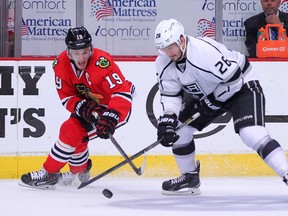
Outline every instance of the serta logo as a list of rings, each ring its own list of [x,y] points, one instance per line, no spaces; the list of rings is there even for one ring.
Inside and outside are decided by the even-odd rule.
[[[49,1],[45,0],[43,1],[23,1],[22,6],[25,9],[38,9],[45,10],[50,9],[48,10],[62,9],[66,9],[65,3],[66,5],[66,0],[62,0],[56,1],[53,0]]]

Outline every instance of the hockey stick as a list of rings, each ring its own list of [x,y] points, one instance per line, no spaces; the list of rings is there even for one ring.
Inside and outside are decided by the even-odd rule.
[[[142,173],[143,173],[146,166],[146,156],[144,156],[144,161],[142,163],[141,167],[137,168],[133,162],[128,160],[128,162],[131,167],[137,175],[142,175]],[[125,159],[126,160],[128,159],[128,155],[126,153],[122,148],[118,142],[116,140],[113,135],[109,133],[109,137],[111,141],[117,149]],[[94,112],[93,114],[96,120],[97,118],[98,120],[98,116],[97,112]],[[95,139],[97,137],[96,135]],[[91,138],[90,140],[92,140]]]
[[[137,175],[142,175],[142,173],[143,173],[146,166],[146,156],[144,156],[144,161],[142,163],[141,167],[137,168],[134,163],[130,160],[129,159],[128,155],[125,152],[121,147],[119,143],[116,140],[112,134],[109,134],[109,137],[111,141],[117,149],[125,159],[126,161],[127,159],[128,163],[130,166],[134,171]]]
[[[98,175],[92,178],[86,182],[81,183],[78,188],[79,189],[83,188],[97,180],[107,175],[123,166],[133,160],[144,154],[155,147],[160,143],[162,139],[161,139],[159,140],[158,140],[147,147],[141,150],[127,159],[114,166]],[[196,113],[185,121],[183,124],[179,125],[176,129],[177,130],[181,129],[182,127],[188,124],[189,124],[200,116],[200,113]]]

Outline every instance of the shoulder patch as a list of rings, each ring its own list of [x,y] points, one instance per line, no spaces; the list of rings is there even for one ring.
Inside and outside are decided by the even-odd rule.
[[[110,64],[109,60],[104,57],[100,57],[98,61],[94,64],[97,64],[95,65],[101,68],[107,68],[111,65]]]
[[[53,69],[58,63],[58,58],[57,58],[53,61],[52,65]]]

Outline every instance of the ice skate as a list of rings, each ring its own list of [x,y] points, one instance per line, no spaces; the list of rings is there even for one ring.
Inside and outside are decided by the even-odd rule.
[[[74,180],[76,176],[76,175],[70,172],[62,172],[64,173],[60,173],[60,175],[59,180],[57,184],[63,186],[71,185]]]
[[[92,167],[92,160],[90,159],[88,159],[87,166],[87,168],[85,172],[81,174],[73,174],[72,172],[68,172],[60,173],[60,177],[58,183],[59,185],[64,186],[69,185],[73,185],[77,186],[82,183],[88,181],[90,177],[90,171]],[[76,177],[77,175],[77,179]]]
[[[164,181],[162,185],[162,194],[167,195],[197,195],[201,194],[200,188],[200,180],[199,176],[200,170],[200,161],[196,161],[196,170],[193,172],[186,173],[177,178],[171,179],[167,181]]]
[[[44,167],[42,167],[42,169],[37,171],[26,173],[28,174],[23,174],[21,177],[21,183],[20,181],[19,185],[26,187],[41,189],[54,189],[57,187],[55,186],[59,179],[59,173],[52,174],[46,171]]]
[[[81,174],[78,174],[78,178],[79,178],[81,182],[87,182],[90,178],[90,171],[92,167],[92,161],[93,160],[89,159],[88,158],[87,167],[86,171]]]

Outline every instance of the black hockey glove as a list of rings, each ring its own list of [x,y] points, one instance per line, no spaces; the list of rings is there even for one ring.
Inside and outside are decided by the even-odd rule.
[[[88,101],[84,99],[78,102],[75,107],[75,112],[78,116],[82,117],[85,121],[92,123],[93,123],[97,121],[96,117],[94,115],[95,112],[97,112],[98,104],[93,101],[90,100]]]
[[[99,137],[103,139],[107,139],[109,138],[109,134],[113,135],[115,131],[115,129],[118,123],[119,119],[119,113],[112,109],[107,109],[107,110],[103,112],[103,113],[100,117],[96,126],[96,132]]]
[[[175,141],[176,142],[179,138],[179,134],[178,136],[175,130],[178,122],[176,114],[164,114],[164,115],[159,117],[158,122],[158,133],[157,131],[158,140],[162,139],[160,143],[164,146],[167,147],[171,147]]]
[[[216,100],[213,94],[214,93],[208,95],[208,96],[201,100],[197,102],[194,106],[194,108],[202,115],[200,116],[207,117],[211,117],[215,116],[216,112],[217,114],[218,110],[220,110],[223,105],[223,103],[219,101]]]

